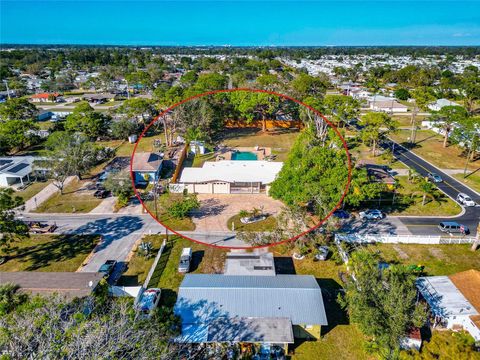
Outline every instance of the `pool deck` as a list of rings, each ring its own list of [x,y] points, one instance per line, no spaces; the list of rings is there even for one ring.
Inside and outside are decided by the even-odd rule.
[[[232,160],[232,155],[234,151],[243,152],[250,152],[256,155],[257,156],[257,160],[264,160],[266,156],[267,157],[271,155],[271,148],[267,147],[262,147],[256,146],[258,147],[245,147],[225,148],[220,150],[219,153],[216,158],[216,161],[223,160]]]

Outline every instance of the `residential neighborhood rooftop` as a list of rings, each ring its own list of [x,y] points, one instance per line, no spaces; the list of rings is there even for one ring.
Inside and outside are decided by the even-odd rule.
[[[232,161],[226,160],[221,160],[214,162],[205,162],[201,168],[196,168],[192,167],[183,169],[179,182],[182,183],[193,183],[217,181],[221,181],[233,183],[236,182],[260,182],[265,185],[273,182],[283,166],[283,162],[257,161],[244,161],[236,160]]]

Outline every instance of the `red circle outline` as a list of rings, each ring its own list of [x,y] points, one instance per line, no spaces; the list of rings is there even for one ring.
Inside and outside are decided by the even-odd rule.
[[[310,106],[290,96],[272,91],[262,89],[240,88],[234,88],[230,89],[225,89],[209,91],[186,98],[168,108],[155,117],[151,123],[143,130],[134,146],[130,161],[130,174],[135,195],[139,200],[142,206],[150,216],[166,229],[181,237],[196,243],[217,248],[226,249],[251,249],[262,248],[279,245],[295,240],[318,228],[325,223],[328,218],[340,207],[349,189],[351,182],[351,178],[352,168],[351,159],[346,141],[335,126],[322,114],[317,110]],[[338,202],[334,207],[324,218],[320,220],[318,224],[291,238],[274,243],[262,245],[246,247],[230,246],[222,246],[203,242],[184,235],[168,227],[157,219],[145,205],[138,192],[135,185],[133,170],[133,160],[138,145],[140,141],[153,124],[161,117],[176,107],[185,103],[191,100],[215,94],[235,92],[236,91],[244,91],[251,92],[266,93],[290,100],[309,109],[321,117],[335,132],[340,139],[347,155],[348,167],[348,177],[344,192]]]

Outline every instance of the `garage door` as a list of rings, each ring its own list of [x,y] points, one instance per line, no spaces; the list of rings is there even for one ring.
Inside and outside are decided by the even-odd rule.
[[[213,193],[220,194],[229,194],[230,192],[230,188],[229,183],[214,183],[213,186]]]

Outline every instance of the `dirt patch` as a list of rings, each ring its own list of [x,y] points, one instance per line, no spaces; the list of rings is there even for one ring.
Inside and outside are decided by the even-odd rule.
[[[394,245],[393,248],[397,253],[400,258],[405,260],[408,259],[409,259],[409,255],[398,246],[396,245]]]
[[[434,257],[443,260],[448,260],[448,257],[443,253],[441,249],[435,248],[429,248],[429,253]]]

